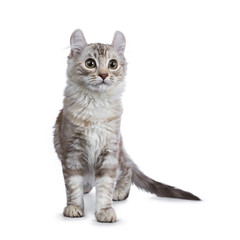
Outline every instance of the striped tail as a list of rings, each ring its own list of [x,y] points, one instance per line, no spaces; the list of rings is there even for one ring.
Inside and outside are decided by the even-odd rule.
[[[132,178],[132,183],[133,183],[139,188],[156,195],[159,197],[177,198],[181,199],[194,200],[201,200],[201,199],[189,192],[184,191],[180,189],[175,188],[175,187],[164,184],[156,181],[150,178],[140,171],[137,166],[133,163],[132,168],[132,173],[133,171]]]

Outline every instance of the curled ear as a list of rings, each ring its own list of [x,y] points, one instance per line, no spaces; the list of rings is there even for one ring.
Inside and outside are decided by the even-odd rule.
[[[113,38],[112,45],[120,55],[123,55],[124,53],[126,42],[126,41],[125,37],[123,33],[119,31],[116,31]]]
[[[87,43],[84,36],[83,32],[79,29],[76,29],[72,34],[70,40],[71,52],[69,56],[69,58],[70,58],[76,54],[80,53],[82,50],[87,44]]]

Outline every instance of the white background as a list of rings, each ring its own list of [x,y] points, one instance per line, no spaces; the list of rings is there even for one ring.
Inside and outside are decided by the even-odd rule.
[[[193,1],[112,1],[83,0],[73,1],[26,1],[1,1],[0,12],[0,108],[1,112],[0,137],[1,150],[0,181],[0,201],[1,239],[102,239],[141,239],[145,238],[158,239],[240,239],[239,225],[240,219],[239,167],[240,153],[239,148],[240,138],[240,1],[213,1],[209,0]],[[125,145],[130,155],[145,173],[158,180],[192,192],[202,198],[203,202],[195,202],[179,200],[161,199],[140,191],[133,187],[129,199],[124,202],[114,204],[119,220],[114,224],[101,224],[96,222],[94,215],[94,191],[85,197],[86,217],[79,219],[67,219],[62,216],[62,211],[65,205],[65,189],[59,161],[53,149],[52,136],[54,121],[62,106],[63,92],[66,80],[66,60],[69,50],[69,37],[76,28],[82,29],[88,42],[111,43],[115,30],[120,30],[125,34],[127,41],[126,56],[128,63],[127,86],[123,101],[124,107],[122,129]]]

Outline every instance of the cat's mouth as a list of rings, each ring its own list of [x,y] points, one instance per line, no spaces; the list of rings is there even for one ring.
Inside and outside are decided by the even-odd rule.
[[[99,83],[98,82],[97,86],[102,85],[108,85],[110,84],[104,81],[103,81]]]
[[[112,84],[110,80],[109,82],[109,79],[104,79],[106,80],[96,81],[95,82],[90,84],[91,88],[93,88],[95,90],[104,91],[110,88]]]

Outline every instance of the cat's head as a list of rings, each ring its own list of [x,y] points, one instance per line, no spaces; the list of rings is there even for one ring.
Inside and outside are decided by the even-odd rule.
[[[112,89],[121,88],[123,85],[124,78],[126,73],[126,61],[124,57],[124,53],[126,41],[124,36],[120,31],[115,32],[111,45],[105,44],[96,43],[92,44],[87,44],[83,33],[79,28],[72,33],[70,40],[71,50],[70,54],[68,58],[68,70],[67,72],[69,80],[80,86],[84,89],[97,92],[102,92],[111,91]]]

